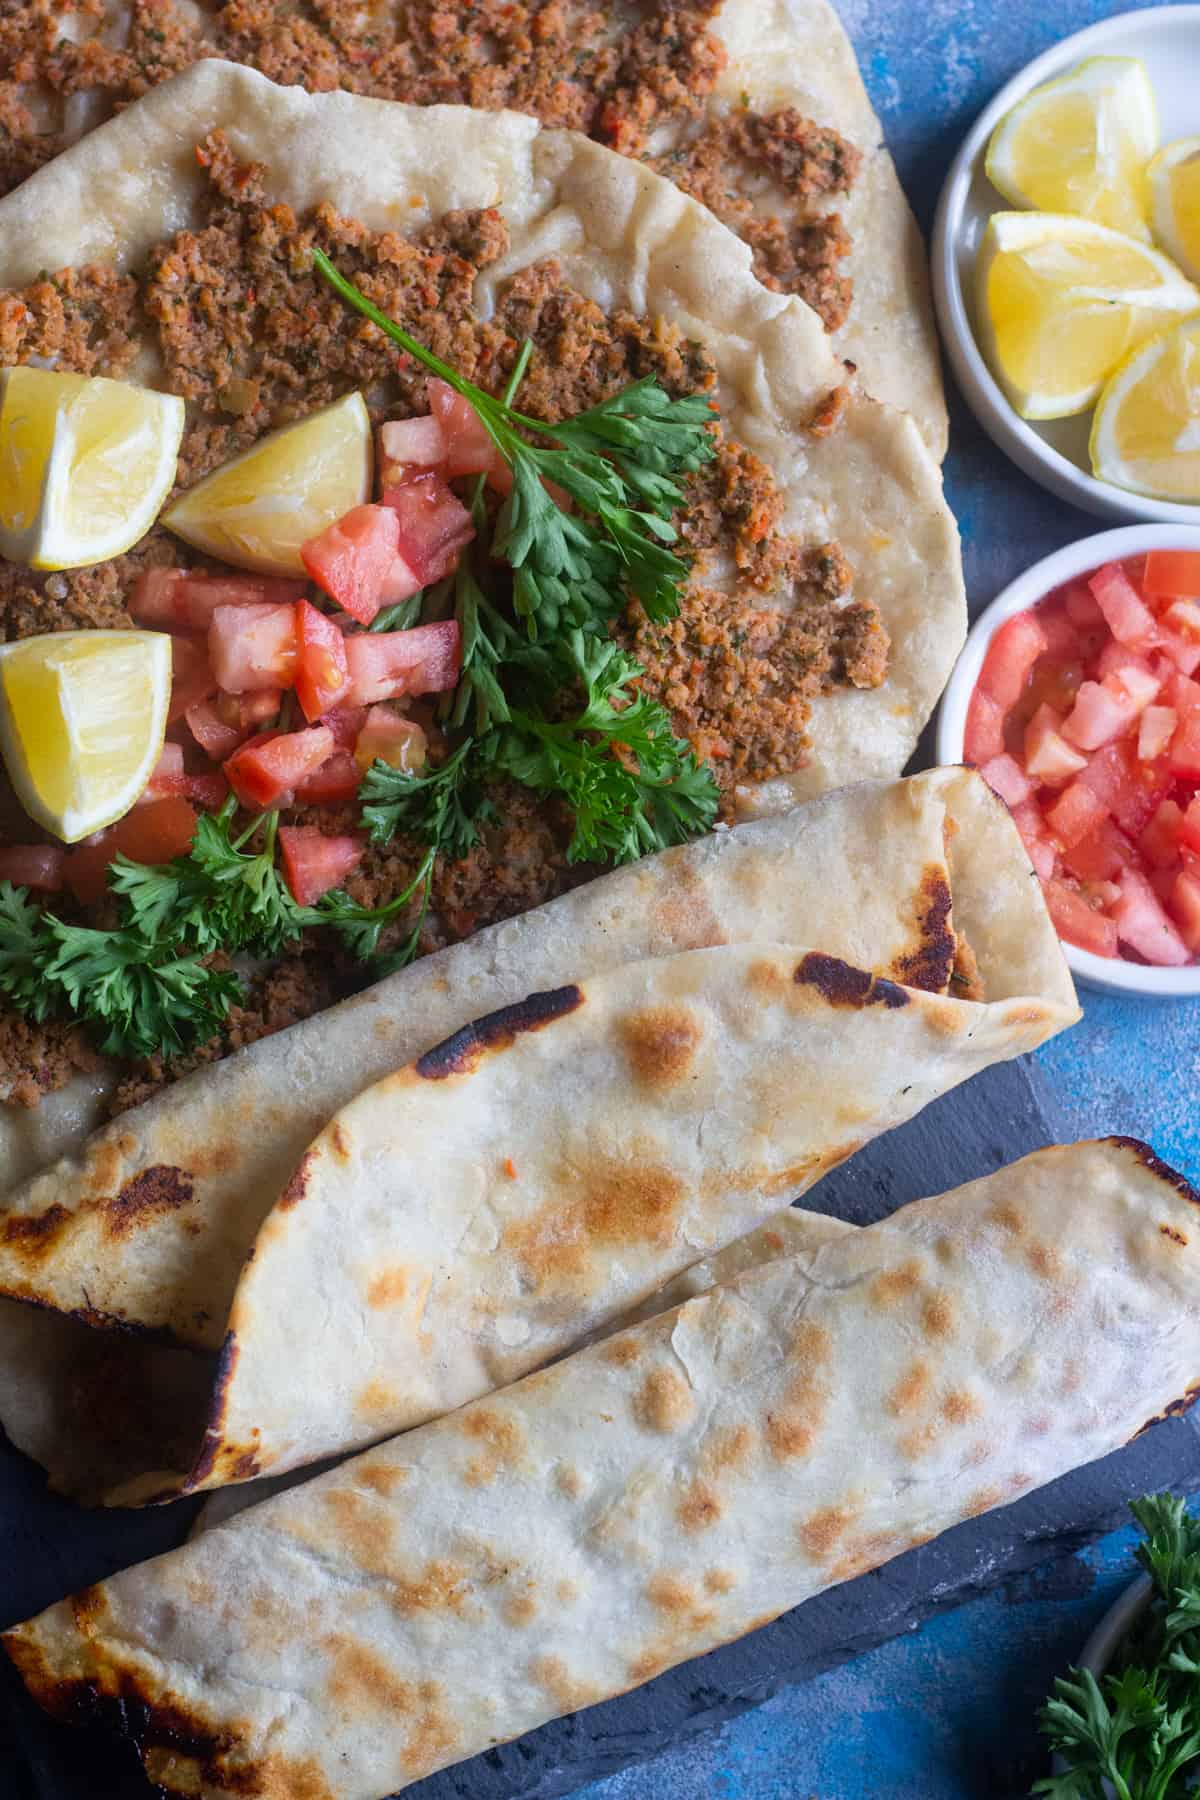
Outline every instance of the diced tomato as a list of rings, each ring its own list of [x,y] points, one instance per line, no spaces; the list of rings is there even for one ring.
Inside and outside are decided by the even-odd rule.
[[[322,719],[321,723],[327,725],[333,733],[335,743],[339,749],[353,750],[367,717],[367,707],[343,705]]]
[[[1193,676],[1200,666],[1200,642],[1179,634],[1160,624],[1159,630],[1160,646],[1165,661],[1186,676]]]
[[[209,656],[219,686],[225,693],[240,694],[267,688],[284,688],[293,685],[298,659],[295,604],[267,603],[241,607],[218,606],[213,615],[209,630]]]
[[[1082,882],[1110,882],[1135,859],[1134,845],[1111,819],[1104,818],[1091,832],[1063,851],[1062,860],[1065,867]]]
[[[979,686],[1005,711],[1017,703],[1023,692],[1034,664],[1047,648],[1046,637],[1034,612],[1026,611],[1017,614],[1000,626],[990,644],[980,673]]]
[[[418,722],[397,713],[387,705],[375,705],[370,708],[355,747],[354,758],[359,769],[365,771],[377,759],[396,769],[411,771],[423,767],[426,760],[427,737]]]
[[[39,891],[53,892],[62,888],[64,876],[64,863],[67,853],[61,846],[34,845],[30,846],[10,846],[0,850],[0,880]]]
[[[170,794],[186,794],[186,777],[184,771],[184,758],[182,744],[165,742],[156,765],[142,794],[135,804],[142,805]]]
[[[1086,681],[1082,683],[1071,712],[1063,722],[1062,735],[1079,748],[1086,750],[1098,749],[1124,735],[1137,716],[1137,708],[1129,695],[1110,677],[1104,683]]]
[[[1173,800],[1168,799],[1161,802],[1152,818],[1139,837],[1138,846],[1142,854],[1150,864],[1159,869],[1170,869],[1179,861],[1180,847],[1180,831],[1184,816],[1182,808]]]
[[[1172,599],[1181,597],[1200,598],[1200,552],[1183,550],[1156,550],[1147,553],[1142,579],[1143,590],[1151,597]]]
[[[1180,821],[1177,834],[1179,843],[1200,855],[1200,793],[1192,798]]]
[[[439,423],[445,446],[444,459],[447,474],[451,477],[488,471],[499,453],[478,415],[468,401],[447,383],[432,377],[427,384],[429,400],[433,416]]]
[[[142,572],[129,599],[130,614],[140,625],[160,627],[173,632],[201,632],[207,629],[218,606],[243,606],[268,603],[292,603],[304,593],[303,581],[252,575],[210,576],[177,569],[154,568]]]
[[[1191,599],[1181,599],[1175,601],[1167,608],[1162,616],[1166,628],[1186,640],[1194,644],[1200,644],[1200,603]]]
[[[302,781],[315,772],[331,755],[335,747],[332,732],[326,726],[315,726],[298,732],[275,735],[260,734],[241,747],[222,765],[230,784],[241,803],[250,810],[260,810],[276,805]]]
[[[1113,918],[1120,940],[1151,964],[1163,966],[1180,966],[1190,961],[1188,948],[1171,922],[1149,882],[1136,870],[1127,867],[1120,880],[1121,898],[1114,909]]]
[[[1172,914],[1181,938],[1193,956],[1200,956],[1200,872],[1190,869],[1181,869],[1175,877],[1167,904]]]
[[[1089,586],[1100,607],[1110,631],[1117,640],[1135,649],[1149,648],[1156,642],[1158,634],[1154,615],[1142,599],[1119,563],[1109,563],[1098,570],[1089,579]]]
[[[1143,713],[1139,722],[1138,745],[1138,756],[1140,761],[1155,761],[1166,753],[1177,727],[1178,717],[1173,708],[1150,705]]]
[[[440,467],[447,462],[447,443],[439,420],[431,414],[399,421],[388,421],[379,430],[379,483],[384,488],[400,484],[418,470],[429,471]]]
[[[1087,759],[1066,742],[1060,733],[1061,715],[1048,705],[1043,703],[1027,725],[1024,738],[1025,770],[1030,779],[1045,785],[1060,786],[1085,767]]]
[[[1104,617],[1094,596],[1084,579],[1078,579],[1066,584],[1063,595],[1064,605],[1068,615],[1079,631],[1084,632],[1093,631],[1104,624]]]
[[[1106,817],[1107,809],[1104,803],[1081,776],[1071,783],[1045,812],[1047,824],[1064,849],[1068,849],[1097,828]]]
[[[1173,673],[1165,680],[1162,695],[1162,703],[1173,707],[1180,715],[1181,721],[1188,715],[1200,713],[1200,684],[1180,673]]]
[[[200,748],[214,761],[223,761],[233,752],[249,733],[249,727],[244,727],[236,717],[232,722],[224,715],[231,710],[236,714],[236,701],[231,709],[227,698],[223,708],[220,697],[217,702],[202,701],[188,709],[187,718],[188,727]]]
[[[317,805],[342,804],[355,798],[362,780],[362,773],[350,749],[336,749],[333,753],[317,770],[297,783],[293,791],[297,803]]]
[[[1200,781],[1200,712],[1193,710],[1182,717],[1172,740],[1167,756],[1168,767],[1176,775],[1192,781]]]
[[[325,893],[338,886],[363,858],[364,846],[360,839],[351,835],[325,836],[317,826],[280,826],[278,835],[286,881],[295,899],[302,906],[312,905]]]
[[[187,775],[185,791],[188,799],[205,811],[218,810],[228,796],[229,786],[225,775],[219,770]]]
[[[457,621],[449,620],[396,632],[359,634],[348,638],[345,643],[352,684],[346,700],[352,706],[368,705],[385,699],[449,690],[455,686],[460,672],[460,636]]]
[[[401,486],[384,490],[381,504],[395,513],[399,529],[398,553],[422,586],[435,582],[453,570],[463,549],[475,535],[468,510],[439,476],[429,473]]]
[[[1056,930],[1060,936],[1078,947],[1103,957],[1114,958],[1118,955],[1118,935],[1115,923],[1102,912],[1095,910],[1076,892],[1061,881],[1051,880],[1044,889],[1047,906]]]
[[[381,607],[418,591],[423,583],[413,570],[401,568],[399,523],[395,512],[387,505],[362,505],[352,508],[344,516],[301,547],[301,556],[311,576],[346,612],[364,624],[370,624]]]
[[[1079,777],[1101,797],[1123,831],[1135,838],[1140,834],[1171,786],[1170,772],[1163,761],[1142,763],[1138,758],[1135,744],[1130,739],[1108,747],[1091,758],[1088,769]]]
[[[238,721],[243,728],[257,728],[278,715],[282,700],[282,692],[276,688],[264,688],[251,691],[236,697],[236,711]]]
[[[191,849],[197,817],[191,804],[181,796],[170,795],[136,808],[90,843],[78,846],[66,855],[63,872],[67,883],[82,904],[95,904],[106,891],[108,867],[119,853],[139,863],[163,864]]]
[[[972,694],[968,708],[964,734],[964,761],[978,767],[1004,752],[1004,710],[978,686]]]
[[[1163,676],[1156,676],[1149,657],[1131,649],[1108,636],[1096,663],[1096,678],[1102,681],[1110,675],[1120,675],[1127,670],[1137,671],[1143,678],[1156,680],[1156,687],[1161,687]]]
[[[168,724],[172,724],[183,718],[191,705],[206,698],[216,691],[217,682],[209,662],[206,645],[202,642],[176,636],[172,638],[172,683],[168,714]]]
[[[295,678],[295,690],[305,717],[311,722],[317,721],[344,697],[350,685],[344,635],[335,622],[305,600],[296,603],[296,631],[299,655]]]
[[[980,771],[987,783],[1010,807],[1018,805],[1029,798],[1032,791],[1030,783],[1017,761],[1009,754],[1003,754],[990,760]]]
[[[1079,653],[1081,632],[1069,614],[1063,600],[1057,598],[1039,603],[1036,612],[1036,617],[1047,642],[1044,654],[1057,660],[1066,660]]]

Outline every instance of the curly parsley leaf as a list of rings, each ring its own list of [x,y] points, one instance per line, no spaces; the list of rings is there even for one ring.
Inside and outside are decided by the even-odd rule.
[[[363,802],[362,817],[372,843],[387,844],[398,832],[412,836],[451,859],[465,856],[475,843],[480,825],[494,814],[483,792],[481,770],[474,754],[475,740],[469,737],[439,766],[422,775],[400,770],[377,760],[367,772],[359,791]]]
[[[108,1053],[136,1057],[177,1053],[217,1032],[242,989],[235,973],[213,969],[195,956],[180,955],[170,942],[148,942],[137,929],[106,931],[65,924],[52,917],[45,921],[58,946],[45,968],[46,979],[57,987],[73,1013],[102,1029],[101,1049]]]
[[[1100,1681],[1087,1669],[1056,1680],[1054,1693],[1040,1713],[1040,1729],[1067,1765],[1065,1771],[1036,1782],[1032,1793],[1056,1800],[1102,1800],[1110,1790],[1120,1800],[1166,1800],[1191,1787],[1200,1767],[1200,1628],[1200,1521],[1188,1514],[1182,1501],[1168,1493],[1132,1502],[1131,1510],[1147,1536],[1135,1554],[1154,1584],[1148,1613],[1120,1648],[1112,1670]]]
[[[641,379],[578,418],[554,424],[526,415],[467,380],[380,310],[317,249],[313,263],[342,299],[470,402],[513,474],[513,487],[498,517],[494,549],[514,571],[514,607],[532,640],[555,633],[565,625],[600,631],[622,611],[630,594],[638,598],[653,621],[663,621],[678,614],[680,588],[688,564],[670,548],[677,536],[668,516],[683,494],[675,477],[695,471],[717,453],[711,431],[715,411],[704,396],[670,397],[653,376]],[[568,513],[547,491],[544,482],[554,483],[582,510]]]

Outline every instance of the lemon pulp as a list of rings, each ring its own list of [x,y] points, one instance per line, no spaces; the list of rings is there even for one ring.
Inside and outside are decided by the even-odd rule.
[[[74,842],[108,825],[128,811],[145,786],[162,749],[171,684],[171,643],[165,634],[129,631],[78,631],[22,639],[0,647],[0,745],[16,793],[31,817],[66,842]]]
[[[162,519],[169,529],[206,554],[257,573],[304,578],[305,570],[299,554],[301,545],[371,496],[372,438],[369,416],[362,393],[351,393],[333,405],[265,437],[245,453],[213,472],[171,506]]]
[[[173,485],[184,420],[182,399],[117,381],[22,366],[6,371],[0,393],[0,555],[37,569],[58,569],[95,564],[125,552],[149,530]]]
[[[1090,448],[1094,471],[1100,478],[1144,494],[1179,502],[1200,502],[1200,318],[1188,319],[1144,346],[1114,374],[1101,395],[1092,428]]]

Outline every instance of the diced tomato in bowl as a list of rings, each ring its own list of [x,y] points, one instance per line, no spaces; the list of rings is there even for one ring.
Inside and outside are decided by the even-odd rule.
[[[1004,620],[992,637],[963,713],[963,753],[1009,807],[1043,888],[1054,925],[1067,945],[1104,959],[1178,971],[1200,963],[1200,679],[1200,656],[1200,560],[1200,551],[1155,552],[1092,568]]]

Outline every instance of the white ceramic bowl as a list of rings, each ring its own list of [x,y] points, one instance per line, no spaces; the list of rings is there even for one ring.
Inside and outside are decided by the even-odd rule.
[[[996,444],[1033,479],[1060,497],[1092,513],[1121,520],[1159,520],[1200,525],[1200,506],[1166,502],[1134,494],[1097,480],[1090,472],[1087,441],[1092,412],[1068,419],[1033,423],[1021,419],[991,372],[978,345],[973,322],[976,255],[990,214],[1009,205],[988,182],[983,167],[986,148],[995,125],[1026,93],[1090,55],[1134,55],[1144,60],[1158,98],[1163,144],[1197,131],[1196,93],[1200,84],[1200,4],[1166,6],[1117,16],[1071,36],[1029,64],[1003,88],[977,120],[953,161],[939,200],[932,243],[932,281],[939,322],[956,378],[977,419]]]
[[[1032,566],[1001,592],[976,620],[952,673],[940,705],[936,731],[937,762],[950,765],[962,763],[967,709],[992,637],[1002,622],[1045,597],[1053,588],[1108,561],[1144,553],[1152,549],[1200,549],[1200,527],[1141,525],[1099,533],[1072,543]],[[1152,967],[1128,961],[1104,958],[1064,942],[1064,955],[1075,976],[1090,987],[1116,993],[1161,998],[1200,997],[1200,963],[1180,968]]]

